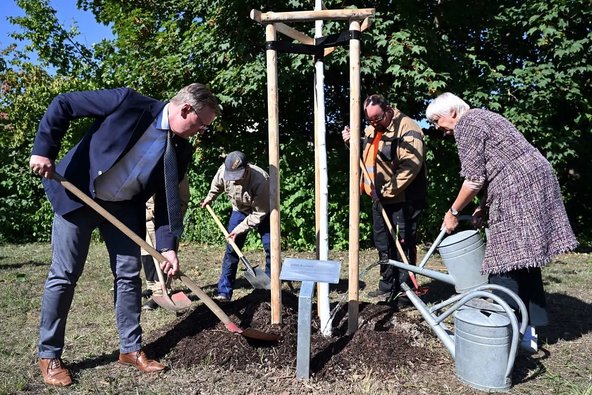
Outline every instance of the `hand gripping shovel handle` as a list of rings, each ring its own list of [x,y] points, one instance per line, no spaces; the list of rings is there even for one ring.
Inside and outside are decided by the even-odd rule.
[[[224,235],[227,241],[232,247],[245,267],[248,272],[254,277],[257,277],[253,267],[248,260],[241,251],[233,240],[229,238],[229,234],[224,226],[209,204],[204,205]]]
[[[265,341],[277,341],[280,336],[249,328],[242,329],[232,321],[226,313],[192,280],[180,271],[178,275],[182,282],[191,289],[214,314],[221,320],[228,330],[234,333],[238,333],[245,337]],[[167,261],[165,257],[127,227],[120,221],[80,190],[57,173],[54,173],[53,178],[62,184],[65,188],[91,207],[149,253],[149,254],[160,262]],[[160,282],[164,285],[164,277],[158,264],[155,263]],[[163,288],[164,294],[163,300],[168,298],[170,305],[176,307],[174,303],[168,296]],[[170,306],[161,305],[165,308],[170,308]],[[185,295],[185,299],[190,303],[189,299]]]
[[[56,172],[54,172],[53,178],[69,191],[106,219],[137,244],[160,262],[166,261],[167,259],[125,225],[91,198],[85,194],[73,184],[66,180],[63,176]],[[155,301],[164,308],[169,310],[176,311],[186,309],[191,303],[187,297],[177,300],[177,303],[173,302],[168,295],[166,288],[163,272],[158,263],[154,262],[156,270],[163,293],[162,297],[152,297]]]

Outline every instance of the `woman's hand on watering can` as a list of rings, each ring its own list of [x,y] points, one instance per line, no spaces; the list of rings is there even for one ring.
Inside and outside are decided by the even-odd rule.
[[[456,227],[457,227],[459,222],[457,217],[450,212],[452,211],[448,210],[445,215],[443,223],[441,228],[446,230],[447,234],[453,232]]]

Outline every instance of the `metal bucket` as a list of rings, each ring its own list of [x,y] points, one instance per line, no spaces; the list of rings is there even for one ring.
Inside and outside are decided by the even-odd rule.
[[[495,391],[505,390],[511,386],[511,370],[516,355],[511,355],[512,331],[511,321],[506,314],[486,312],[476,309],[463,309],[455,312],[455,356],[456,374],[460,380],[471,386],[482,390]]]
[[[484,258],[485,250],[485,244],[478,231],[474,230],[466,230],[446,237],[440,244],[438,248],[440,254],[449,274],[453,277],[456,292],[462,293],[488,283],[488,276],[480,274],[480,269]]]

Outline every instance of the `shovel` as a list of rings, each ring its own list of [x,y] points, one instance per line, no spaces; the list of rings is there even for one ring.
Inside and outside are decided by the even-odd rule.
[[[388,229],[391,236],[395,242],[398,252],[405,264],[409,264],[406,255],[403,250],[399,240],[395,232],[391,222],[382,204],[378,200],[378,204],[381,210],[382,216],[386,224]],[[420,289],[414,274],[410,271],[408,271],[408,275],[412,282],[415,290],[424,294],[428,291],[425,289]],[[363,172],[365,177],[371,182],[372,188],[376,188],[372,180],[369,175],[367,170],[361,158],[360,160],[360,166]]]
[[[61,184],[65,188],[93,209],[148,252],[160,262],[166,261],[166,258],[160,254],[150,245],[127,227],[120,221],[96,202],[59,174],[54,172],[53,178]],[[175,312],[185,310],[191,305],[191,301],[182,291],[169,296],[165,282],[163,273],[158,263],[154,262],[160,285],[161,292],[153,293],[152,298],[157,304],[167,310]]]
[[[226,229],[217,216],[209,204],[205,206],[208,211],[224,235],[227,241],[232,247],[245,267],[246,269],[244,276],[255,289],[262,289],[271,290],[271,282],[269,276],[264,271],[257,267],[253,267],[246,257],[242,253],[234,241],[228,237],[229,235]]]
[[[180,271],[178,275],[181,281],[195,293],[202,301],[224,324],[230,332],[240,334],[245,337],[257,340],[276,342],[281,336],[264,332],[249,328],[243,329],[231,321],[230,317],[194,282],[188,277]],[[64,187],[90,206],[121,231],[129,237],[159,262],[167,261],[165,257],[127,227],[120,221],[72,184],[65,179],[59,174],[54,172],[53,178],[60,182]],[[164,308],[176,311],[181,310],[178,306],[185,305],[182,309],[186,309],[192,303],[185,294],[181,292],[182,296],[172,299],[179,299],[175,301],[170,299],[167,293],[162,272],[159,265],[155,263],[160,282],[163,289],[163,296],[159,296],[155,301]]]
[[[186,286],[190,288],[195,295],[215,314],[230,332],[239,334],[247,338],[263,341],[274,342],[278,341],[281,337],[278,335],[269,333],[250,328],[241,328],[233,322],[227,314],[192,280],[180,271],[179,272],[179,278]]]

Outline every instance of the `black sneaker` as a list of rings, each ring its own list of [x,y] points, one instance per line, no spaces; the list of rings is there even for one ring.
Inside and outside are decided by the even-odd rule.
[[[150,289],[146,289],[142,291],[142,297],[147,299],[150,298],[151,298],[153,291]]]
[[[160,306],[151,298],[144,302],[142,306],[142,310],[153,311],[151,310],[156,310]]]
[[[218,294],[214,296],[213,299],[219,302],[223,302],[222,303],[226,302],[230,302],[230,298],[224,294]]]
[[[390,294],[392,292],[380,289],[376,289],[376,290],[368,292],[367,296],[368,295],[370,297],[379,297],[381,296]]]
[[[398,298],[398,305],[402,307],[414,306],[413,305],[413,304],[406,294],[402,293]]]

